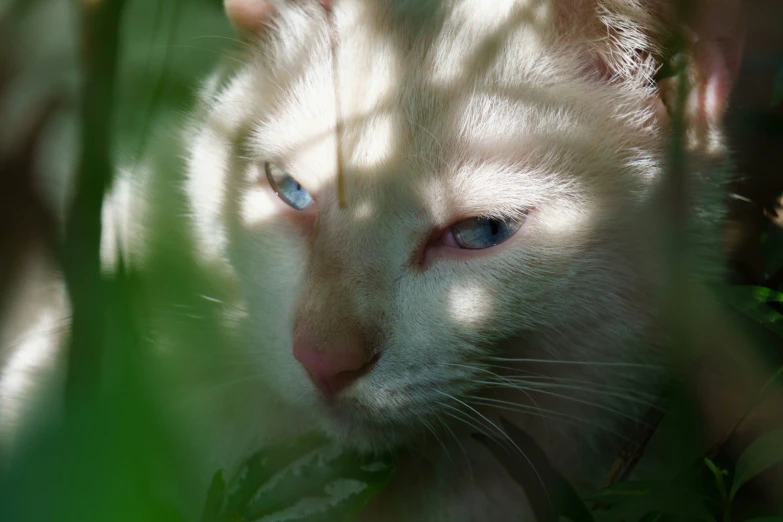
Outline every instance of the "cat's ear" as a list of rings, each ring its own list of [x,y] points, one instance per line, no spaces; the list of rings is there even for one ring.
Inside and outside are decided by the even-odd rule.
[[[663,119],[669,119],[677,106],[679,80],[685,75],[690,91],[685,108],[688,120],[708,125],[720,122],[725,111],[733,83],[738,73],[743,49],[745,24],[743,0],[648,0],[641,2],[626,0],[597,0],[596,4],[602,22],[598,34],[593,34],[601,76],[624,77],[629,80],[652,79],[657,84],[656,113]]]
[[[277,9],[275,0],[224,0],[224,8],[229,19],[240,34],[247,35],[257,34],[267,26],[274,16]],[[335,0],[318,0],[318,3],[326,9],[330,9]]]
[[[681,49],[674,49],[683,53],[685,57],[680,72],[668,62],[670,76],[659,74],[657,81],[660,97],[670,115],[677,106],[678,88],[682,74],[688,74],[689,93],[684,106],[689,123],[704,127],[720,123],[727,107],[731,91],[739,72],[745,37],[745,18],[742,0],[697,0],[689,3],[690,8],[679,15],[686,20],[680,43]],[[673,61],[678,59],[674,54]]]

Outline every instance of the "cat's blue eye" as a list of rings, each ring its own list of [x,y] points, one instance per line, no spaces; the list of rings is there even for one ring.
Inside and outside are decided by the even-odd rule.
[[[273,189],[280,199],[296,210],[303,210],[312,204],[313,199],[309,192],[306,190],[292,177],[273,163],[265,162],[265,170],[268,181]]]
[[[517,218],[505,218],[475,217],[458,222],[450,227],[450,232],[457,247],[465,249],[486,249],[505,242],[517,232],[524,222],[524,216]]]

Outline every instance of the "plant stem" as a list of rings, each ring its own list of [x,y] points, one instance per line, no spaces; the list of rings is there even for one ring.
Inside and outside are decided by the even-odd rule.
[[[68,217],[62,255],[63,266],[72,306],[72,319],[66,388],[67,407],[69,415],[95,397],[100,385],[103,358],[105,321],[104,292],[101,276],[100,258],[101,212],[104,193],[110,182],[113,166],[111,158],[115,84],[121,17],[125,0],[84,0],[80,3],[82,20],[82,50],[84,79],[81,103],[82,131],[81,159],[75,186],[75,196]]]

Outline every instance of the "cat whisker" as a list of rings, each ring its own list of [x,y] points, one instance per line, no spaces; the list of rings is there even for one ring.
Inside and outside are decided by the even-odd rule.
[[[216,303],[219,304],[223,304],[225,303],[221,300],[204,294],[198,294],[198,296],[210,302]]]
[[[247,46],[247,43],[235,38],[219,35],[200,35],[202,36],[197,36],[189,38],[189,41],[205,39],[216,39],[225,40],[237,43],[243,45]]]
[[[536,407],[541,407],[528,391],[534,391],[541,388],[557,388],[578,390],[584,392],[620,398],[652,408],[663,410],[658,396],[641,393],[634,389],[581,380],[534,374],[530,374],[521,376],[515,375],[501,375],[481,367],[454,363],[445,363],[450,365],[468,368],[474,370],[489,373],[498,380],[497,384],[508,383],[514,388],[524,393],[533,402]],[[512,367],[490,365],[489,368],[498,368],[518,371]],[[541,381],[555,381],[553,382],[539,382]]]
[[[522,363],[549,364],[572,365],[595,366],[604,368],[605,367],[609,368],[613,367],[622,368],[637,368],[661,370],[670,366],[659,364],[631,363],[607,361],[576,361],[549,359],[527,358],[512,358],[489,356],[487,360],[503,362]]]
[[[470,365],[464,365],[456,363],[444,363],[450,366],[454,366],[463,367],[470,369],[474,371],[480,371],[491,374],[494,378],[502,380],[506,380],[506,377],[500,375],[490,370],[476,366]],[[536,406],[539,406],[537,402],[526,390],[520,389]],[[513,384],[514,381],[508,381]]]
[[[598,383],[587,382],[583,381],[572,382],[567,380],[550,382],[543,382],[539,380],[532,380],[524,378],[510,378],[505,381],[511,381],[527,385],[528,389],[533,388],[536,390],[543,388],[555,388],[577,390],[585,393],[613,397],[661,410],[665,409],[661,398],[652,395],[640,393],[633,389],[622,387],[615,387]]]
[[[577,426],[587,426],[591,427],[597,431],[603,431],[622,438],[627,438],[626,436],[608,427],[587,419],[550,409],[543,409],[543,414],[541,409],[527,405],[498,399],[476,396],[468,396],[467,398],[472,402],[482,406],[537,416],[543,416],[553,421],[562,422]]]
[[[516,443],[505,431],[500,428],[493,422],[470,405],[448,393],[435,390],[437,392],[456,402],[461,404],[472,411],[492,427],[494,428],[501,438],[507,440],[511,445],[519,454],[528,463],[535,474],[537,479],[540,483],[550,505],[552,505],[551,497],[548,493],[545,482],[543,480],[538,471],[528,456],[519,447]]]
[[[481,425],[476,423],[476,422],[468,413],[450,405],[440,401],[436,401],[436,404],[442,408],[446,408],[455,412],[460,416],[446,411],[441,411],[442,414],[455,420],[460,423],[469,427],[472,431],[480,433],[487,436],[492,436]]]
[[[509,382],[526,386],[526,389],[532,391],[540,391],[541,388],[550,388],[574,390],[586,393],[620,398],[631,402],[660,410],[664,409],[661,405],[656,402],[633,396],[627,391],[618,392],[616,391],[609,391],[602,389],[601,385],[580,386],[571,384],[565,384],[550,382],[538,382],[529,380],[525,378],[519,378],[509,377],[503,379],[503,382]]]
[[[638,418],[624,412],[611,407],[594,402],[576,398],[568,395],[536,389],[526,388],[528,392],[532,392],[564,399],[573,402],[590,406],[602,410],[606,411],[635,422],[639,422]],[[514,386],[509,386],[508,383],[502,383],[487,381],[479,381],[479,383],[489,387],[522,390],[524,386],[521,384]],[[649,427],[653,426],[643,423]]]
[[[453,467],[454,465],[454,461],[446,446],[436,431],[426,419],[424,416],[419,416],[418,420],[422,425],[430,431],[443,450]]]
[[[524,373],[524,375],[505,376],[507,379],[522,378],[527,379],[532,382],[541,381],[550,381],[584,385],[602,389],[611,390],[624,395],[627,394],[635,395],[653,401],[657,401],[661,398],[655,394],[645,393],[635,388],[613,385],[566,377],[562,377],[543,375],[530,372],[520,371],[512,367],[491,365],[488,367],[504,369],[518,373]]]
[[[471,481],[475,481],[471,462],[466,450],[453,430],[449,427],[448,423],[444,422],[440,417],[436,416],[436,419],[451,436],[460,449],[465,459],[468,469],[469,474],[471,478]],[[439,400],[436,404],[440,404]]]
[[[209,52],[218,56],[235,62],[245,67],[249,67],[249,64],[241,60],[225,54],[215,50],[204,47],[181,45],[172,44],[168,45],[163,45],[151,46],[150,49],[164,49],[168,48],[183,49],[192,50],[205,51]]]

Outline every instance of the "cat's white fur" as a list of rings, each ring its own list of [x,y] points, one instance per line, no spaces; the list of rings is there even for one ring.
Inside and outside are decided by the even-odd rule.
[[[665,165],[668,121],[652,78],[670,19],[666,3],[625,0],[467,0],[436,2],[337,0],[332,7],[337,54],[336,78],[326,13],[318,2],[276,2],[266,26],[237,58],[241,65],[216,73],[203,87],[200,106],[184,135],[186,173],[182,184],[152,167],[122,176],[105,212],[106,236],[103,255],[108,264],[119,241],[145,243],[130,255],[141,267],[166,247],[166,238],[156,238],[155,226],[173,219],[192,237],[199,277],[193,291],[216,327],[205,332],[203,317],[183,320],[164,290],[152,290],[153,310],[161,310],[153,366],[166,383],[172,426],[184,427],[200,465],[194,491],[203,491],[215,469],[233,470],[255,450],[314,428],[361,450],[405,448],[396,477],[365,513],[363,520],[527,520],[531,515],[523,492],[470,434],[477,427],[490,434],[501,413],[532,435],[558,467],[575,480],[594,485],[607,470],[623,439],[606,434],[625,431],[655,397],[662,337],[657,324],[662,244],[656,236],[657,197]],[[723,149],[717,109],[707,112],[705,128],[688,141],[696,198],[691,257],[699,262],[698,278],[719,274],[717,226],[722,214]],[[327,345],[345,341],[363,343],[380,356],[372,370],[340,394],[334,407],[327,408],[292,351],[294,330],[304,324]],[[473,254],[427,245],[433,231],[461,219],[481,215],[515,215],[529,212],[521,231],[501,246]],[[264,179],[263,161],[275,162],[299,181],[316,199],[315,209],[299,214],[277,198]],[[536,374],[564,387],[481,390],[498,373],[515,376]],[[524,407],[524,412],[507,411],[465,402],[478,393]],[[336,121],[341,122],[343,208],[338,198]],[[181,185],[186,216],[164,196]]]

